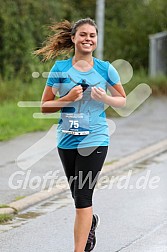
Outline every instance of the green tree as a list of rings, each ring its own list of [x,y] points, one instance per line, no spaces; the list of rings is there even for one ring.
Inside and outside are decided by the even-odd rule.
[[[63,8],[61,5],[61,3],[53,0],[46,1],[20,0],[6,0],[1,3],[0,14],[0,27],[1,25],[0,34],[0,53],[1,63],[0,61],[1,77],[4,79],[12,79],[19,75],[22,76],[23,80],[28,80],[34,67],[33,64],[36,65],[38,61],[37,59],[33,59],[32,55],[32,51],[37,48],[37,45],[40,46],[45,36],[45,31],[44,26],[48,25],[54,20],[59,20],[63,15]]]
[[[32,52],[40,46],[48,34],[46,27],[54,21],[60,21],[64,19],[75,21],[78,19],[88,17],[95,19],[96,0],[87,0],[83,1],[71,0],[72,1],[64,0],[60,1],[50,0],[46,1],[38,0],[8,0],[1,1],[0,16],[0,66],[0,78],[12,80],[19,76],[25,81],[30,81],[31,73],[43,67],[42,63],[39,63],[39,59],[33,57]],[[105,36],[104,59],[112,61],[119,58],[127,60],[136,68],[144,67],[147,68],[148,62],[148,58],[149,42],[148,35],[166,30],[167,26],[167,0],[118,0],[116,1],[106,0],[105,17]]]
[[[104,57],[113,60],[120,58],[127,60],[136,68],[143,67],[147,69],[148,64],[149,40],[148,36],[152,34],[166,30],[167,26],[166,12],[167,8],[167,4],[166,0],[140,0],[142,1],[134,0],[118,0],[112,3],[110,0],[106,0],[106,12],[105,35],[105,44]]]

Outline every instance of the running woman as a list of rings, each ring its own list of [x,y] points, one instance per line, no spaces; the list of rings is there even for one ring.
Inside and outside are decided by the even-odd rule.
[[[92,203],[93,192],[100,172],[106,156],[109,143],[109,132],[104,109],[105,104],[114,107],[121,107],[125,106],[126,100],[126,96],[116,69],[107,61],[103,61],[93,57],[93,52],[97,46],[97,41],[98,29],[94,21],[88,17],[77,21],[73,24],[66,20],[62,22],[54,24],[51,28],[54,34],[47,39],[44,46],[35,52],[36,55],[43,55],[44,60],[53,59],[62,54],[68,55],[73,51],[73,55],[65,60],[57,60],[50,71],[42,97],[41,107],[42,113],[53,113],[60,110],[61,114],[57,130],[58,152],[70,187],[71,193],[75,203],[76,213],[74,227],[74,252],[93,251],[96,241],[95,230],[99,222],[99,218],[97,214],[93,214]],[[59,98],[55,97],[59,92]],[[108,88],[109,94],[107,92]]]

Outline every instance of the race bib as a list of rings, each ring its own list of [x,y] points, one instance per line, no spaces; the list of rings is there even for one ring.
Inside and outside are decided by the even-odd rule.
[[[76,135],[88,135],[89,133],[89,113],[62,113],[62,132],[65,133]]]

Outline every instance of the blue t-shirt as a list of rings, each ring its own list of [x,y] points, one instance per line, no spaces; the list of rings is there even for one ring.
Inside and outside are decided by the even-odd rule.
[[[61,117],[58,124],[57,133],[58,147],[65,149],[70,149],[90,147],[97,146],[109,146],[109,138],[108,125],[106,121],[106,115],[104,109],[104,103],[96,101],[91,98],[91,87],[96,86],[97,88],[100,87],[107,91],[107,85],[114,85],[119,82],[120,82],[120,78],[115,68],[107,61],[103,61],[93,57],[94,63],[93,67],[87,72],[82,72],[73,67],[72,62],[72,58],[69,59],[58,61],[54,64],[50,72],[47,80],[46,85],[53,87],[58,88],[59,93],[60,97],[65,96],[74,86],[82,84],[87,84],[87,89],[83,93],[83,97],[80,101],[72,102],[68,106],[61,109]],[[89,116],[89,135],[74,135],[62,132],[63,113],[82,113]]]

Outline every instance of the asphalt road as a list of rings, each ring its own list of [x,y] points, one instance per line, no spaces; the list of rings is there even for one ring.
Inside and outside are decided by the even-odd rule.
[[[129,170],[125,171],[119,179],[114,183],[116,177],[109,176],[110,183],[98,186],[95,192],[94,199],[94,211],[100,215],[101,223],[97,231],[97,245],[94,252],[150,252],[167,252],[167,199],[166,195],[167,187],[166,179],[167,175],[167,153],[164,153],[151,160],[140,164],[133,168],[132,175]],[[4,252],[27,252],[31,251],[34,252],[38,251],[51,252],[73,252],[73,224],[75,211],[72,200],[68,193],[66,193],[55,200],[51,200],[42,205],[29,209],[29,212],[34,213],[35,218],[25,218],[25,221],[17,220],[17,226],[11,223],[10,230],[0,233],[0,249]],[[0,230],[4,228],[0,225]]]
[[[59,170],[59,174],[60,176],[64,174],[60,160],[58,156],[56,148],[54,148],[55,144],[55,129],[53,129],[50,135],[46,137],[47,132],[30,133],[16,138],[10,141],[0,143],[0,151],[1,155],[0,164],[0,182],[1,186],[0,191],[0,204],[10,203],[12,201],[18,196],[23,196],[30,195],[41,190],[42,183],[37,188],[33,187],[29,184],[23,188],[23,183],[27,180],[29,183],[36,175],[42,179],[49,172],[53,173],[54,171]],[[167,132],[166,128],[167,124],[167,118],[166,113],[167,101],[166,97],[161,97],[161,99],[155,99],[151,97],[136,111],[129,116],[124,118],[114,118],[113,120],[116,126],[116,129],[114,133],[111,137],[111,142],[106,160],[106,162],[110,162],[114,160],[118,160],[143,148],[153,144],[163,139],[167,138]],[[41,159],[25,170],[19,167],[16,161],[19,156],[24,153],[23,163],[27,164],[34,161],[36,157],[41,157]],[[9,184],[9,180],[14,174],[13,184],[16,186],[14,190]],[[34,147],[28,153],[27,151],[30,147]],[[43,144],[41,144],[41,139],[44,139]],[[27,178],[27,172],[29,172],[29,178]],[[18,183],[20,183],[20,187],[17,187]],[[16,174],[21,171],[21,174]]]

